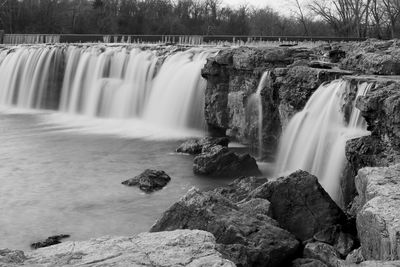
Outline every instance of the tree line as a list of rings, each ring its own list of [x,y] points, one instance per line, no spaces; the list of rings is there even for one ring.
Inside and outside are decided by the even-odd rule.
[[[221,0],[0,0],[0,29],[4,29],[6,33],[93,34],[145,34],[166,35],[170,34],[211,35],[257,35],[280,36],[325,36],[390,38],[399,36],[400,20],[400,0],[302,0],[285,0],[292,11],[290,16],[285,16],[268,7],[262,8],[257,8],[244,4],[235,8],[223,5]]]

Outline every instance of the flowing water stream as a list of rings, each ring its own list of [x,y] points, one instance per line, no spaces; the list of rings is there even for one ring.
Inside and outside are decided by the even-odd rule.
[[[0,51],[0,124],[2,151],[0,155],[0,248],[27,249],[31,243],[59,233],[70,234],[72,240],[80,240],[103,235],[130,235],[148,230],[158,216],[193,186],[204,189],[226,184],[231,179],[219,179],[195,176],[192,171],[192,157],[173,153],[179,142],[188,136],[201,136],[205,135],[203,104],[205,83],[199,74],[207,56],[217,52],[211,49],[189,49],[182,51],[171,48],[142,48],[129,46],[83,45],[39,45],[9,47]],[[147,168],[165,170],[173,179],[163,190],[150,194],[143,194],[140,190],[121,185],[122,181],[139,174]]]
[[[341,80],[337,80],[327,84],[321,85],[314,93],[307,103],[303,110],[295,115],[290,121],[281,138],[279,151],[277,159],[276,175],[292,172],[300,169],[308,171],[318,177],[321,184],[334,200],[339,202],[341,197],[339,191],[340,181],[345,165],[345,145],[347,140],[369,134],[366,130],[366,123],[360,115],[359,110],[353,106],[349,122],[345,122],[345,117],[342,109],[345,102],[344,98],[347,89],[350,85],[349,81]],[[363,83],[358,85],[356,98],[364,94],[368,91],[372,84]]]

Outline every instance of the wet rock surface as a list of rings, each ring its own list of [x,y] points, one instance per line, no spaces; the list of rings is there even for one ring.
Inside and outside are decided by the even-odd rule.
[[[137,186],[143,191],[147,193],[150,193],[154,191],[159,190],[166,186],[171,179],[168,174],[167,174],[163,171],[147,169],[144,172],[137,176],[121,183],[127,186]]]
[[[221,145],[219,146],[227,147],[229,143],[229,138],[225,137],[204,137],[206,138],[198,139],[192,139],[187,141],[183,143],[178,147],[176,151],[180,153],[185,153],[189,154],[194,155],[200,154],[203,150],[204,149],[208,149],[214,146]]]
[[[175,231],[156,233],[143,233],[136,236],[128,237],[102,237],[84,241],[74,242],[70,241],[57,245],[25,253],[15,251],[14,254],[22,253],[23,256],[14,257],[3,266],[11,267],[16,266],[33,266],[37,267],[52,266],[114,266],[118,267],[135,266],[164,266],[168,267],[179,266],[206,266],[235,267],[233,263],[221,257],[220,253],[216,251],[215,239],[212,234],[203,231],[193,230],[179,230]],[[3,259],[0,251],[0,267]]]
[[[45,240],[37,242],[31,244],[31,248],[34,249],[36,249],[50,246],[55,245],[61,243],[61,240],[70,237],[70,235],[60,234],[62,235],[51,236],[49,237]]]
[[[261,173],[258,167],[255,159],[248,154],[238,154],[227,149],[229,148],[218,145],[207,149],[202,151],[204,152],[194,158],[193,170],[195,174],[207,175],[220,176],[237,176],[235,177],[246,175],[260,175]]]
[[[253,198],[263,198],[269,200],[272,206],[272,218],[278,221],[282,227],[292,233],[298,238],[303,241],[311,238],[320,231],[337,224],[342,224],[346,221],[346,217],[342,211],[330,197],[318,182],[316,177],[304,171],[299,170],[285,177],[281,177],[274,181],[267,182],[256,189],[249,196]]]
[[[286,231],[270,223],[271,219],[263,214],[254,214],[248,212],[218,193],[214,192],[201,192],[196,189],[192,189],[180,200],[168,209],[158,221],[151,227],[151,232],[166,231],[177,229],[199,229],[211,232],[215,237],[218,244],[218,250],[226,257],[240,266],[285,266],[292,260],[299,251],[300,245],[293,235]],[[262,209],[262,213],[266,210]]]

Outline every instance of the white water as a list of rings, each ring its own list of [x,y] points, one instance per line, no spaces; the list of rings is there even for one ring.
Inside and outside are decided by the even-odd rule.
[[[290,172],[300,169],[307,171],[317,176],[321,184],[324,188],[336,202],[340,202],[340,191],[339,193],[340,179],[346,162],[345,155],[345,145],[347,140],[360,136],[367,135],[366,126],[365,122],[362,118],[358,109],[353,106],[350,122],[346,124],[341,108],[344,103],[343,97],[346,89],[349,85],[347,81],[337,80],[325,85],[321,85],[308,101],[304,109],[292,118],[282,136],[280,143],[277,164],[276,173],[279,174]],[[365,94],[372,85],[364,83],[358,86],[357,97]]]
[[[249,98],[248,102],[247,107],[248,110],[252,110],[255,108],[257,111],[257,120],[258,124],[257,126],[257,130],[258,150],[257,148],[258,154],[258,158],[261,159],[263,155],[263,137],[262,133],[263,121],[263,108],[262,103],[261,92],[265,85],[266,81],[269,77],[270,75],[270,71],[265,71],[261,77],[256,92],[250,95]]]
[[[138,48],[126,46],[50,46],[41,45],[37,46],[19,46],[0,52],[0,105],[32,109],[55,109],[65,113],[95,117],[132,121],[132,119],[140,119],[169,129],[204,129],[203,97],[206,83],[200,74],[201,69],[205,63],[207,56],[214,52],[209,49],[190,49],[182,52],[172,52]]]

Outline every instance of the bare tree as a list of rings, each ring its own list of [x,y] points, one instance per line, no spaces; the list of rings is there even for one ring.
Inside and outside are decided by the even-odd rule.
[[[307,35],[308,37],[309,33],[307,23],[308,19],[305,16],[304,8],[303,7],[300,3],[299,0],[287,0],[290,6],[292,6],[291,10],[292,12],[300,23],[303,25],[305,35]]]

